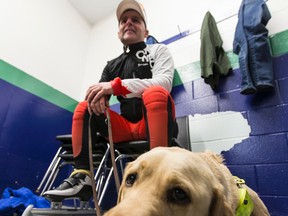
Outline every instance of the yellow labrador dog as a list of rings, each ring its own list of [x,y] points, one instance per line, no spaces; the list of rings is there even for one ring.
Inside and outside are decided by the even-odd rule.
[[[118,204],[103,216],[230,216],[239,215],[244,216],[248,215],[245,211],[239,214],[238,209],[240,197],[239,190],[234,178],[228,169],[223,163],[223,158],[210,152],[200,153],[194,153],[187,150],[176,147],[167,148],[163,147],[158,147],[142,155],[132,162],[127,165],[119,193],[118,200]],[[259,216],[265,216],[269,215],[268,210],[255,192],[244,184],[247,189],[254,204],[254,209],[250,215]]]

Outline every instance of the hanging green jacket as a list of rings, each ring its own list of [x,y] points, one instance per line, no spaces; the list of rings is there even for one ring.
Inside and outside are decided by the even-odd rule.
[[[201,31],[201,40],[200,57],[201,73],[201,77],[204,78],[205,83],[209,84],[213,90],[216,89],[219,83],[219,79],[221,75],[226,75],[232,70],[231,65],[227,56],[222,46],[223,42],[220,35],[214,18],[208,10],[205,16],[202,24]]]

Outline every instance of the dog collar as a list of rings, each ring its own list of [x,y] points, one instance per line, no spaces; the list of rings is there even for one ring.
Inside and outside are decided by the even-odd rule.
[[[235,216],[250,216],[253,210],[254,206],[254,204],[246,188],[243,187],[244,183],[245,185],[245,180],[239,178],[235,176],[234,175],[234,179],[238,188],[239,196],[239,201]]]

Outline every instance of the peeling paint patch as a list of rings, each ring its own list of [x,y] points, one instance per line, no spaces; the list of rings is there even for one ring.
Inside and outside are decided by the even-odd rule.
[[[247,139],[251,131],[251,129],[247,121],[240,112],[229,111],[225,112],[219,112],[203,115],[197,114],[193,116],[189,116],[189,123],[191,144],[191,148],[193,152],[200,152],[208,150],[218,153],[229,150],[236,144],[242,142],[242,140]]]

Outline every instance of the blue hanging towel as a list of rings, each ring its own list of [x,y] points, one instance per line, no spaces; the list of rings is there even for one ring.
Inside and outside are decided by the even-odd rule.
[[[27,188],[23,187],[21,188],[16,190],[10,189],[12,188],[7,188],[3,191],[2,198],[1,200],[0,198],[0,215],[6,216],[15,215],[15,212],[17,215],[21,215],[27,207],[27,206],[31,204],[36,208],[49,208],[50,206],[50,202],[43,197],[38,196],[33,194],[32,191]]]

